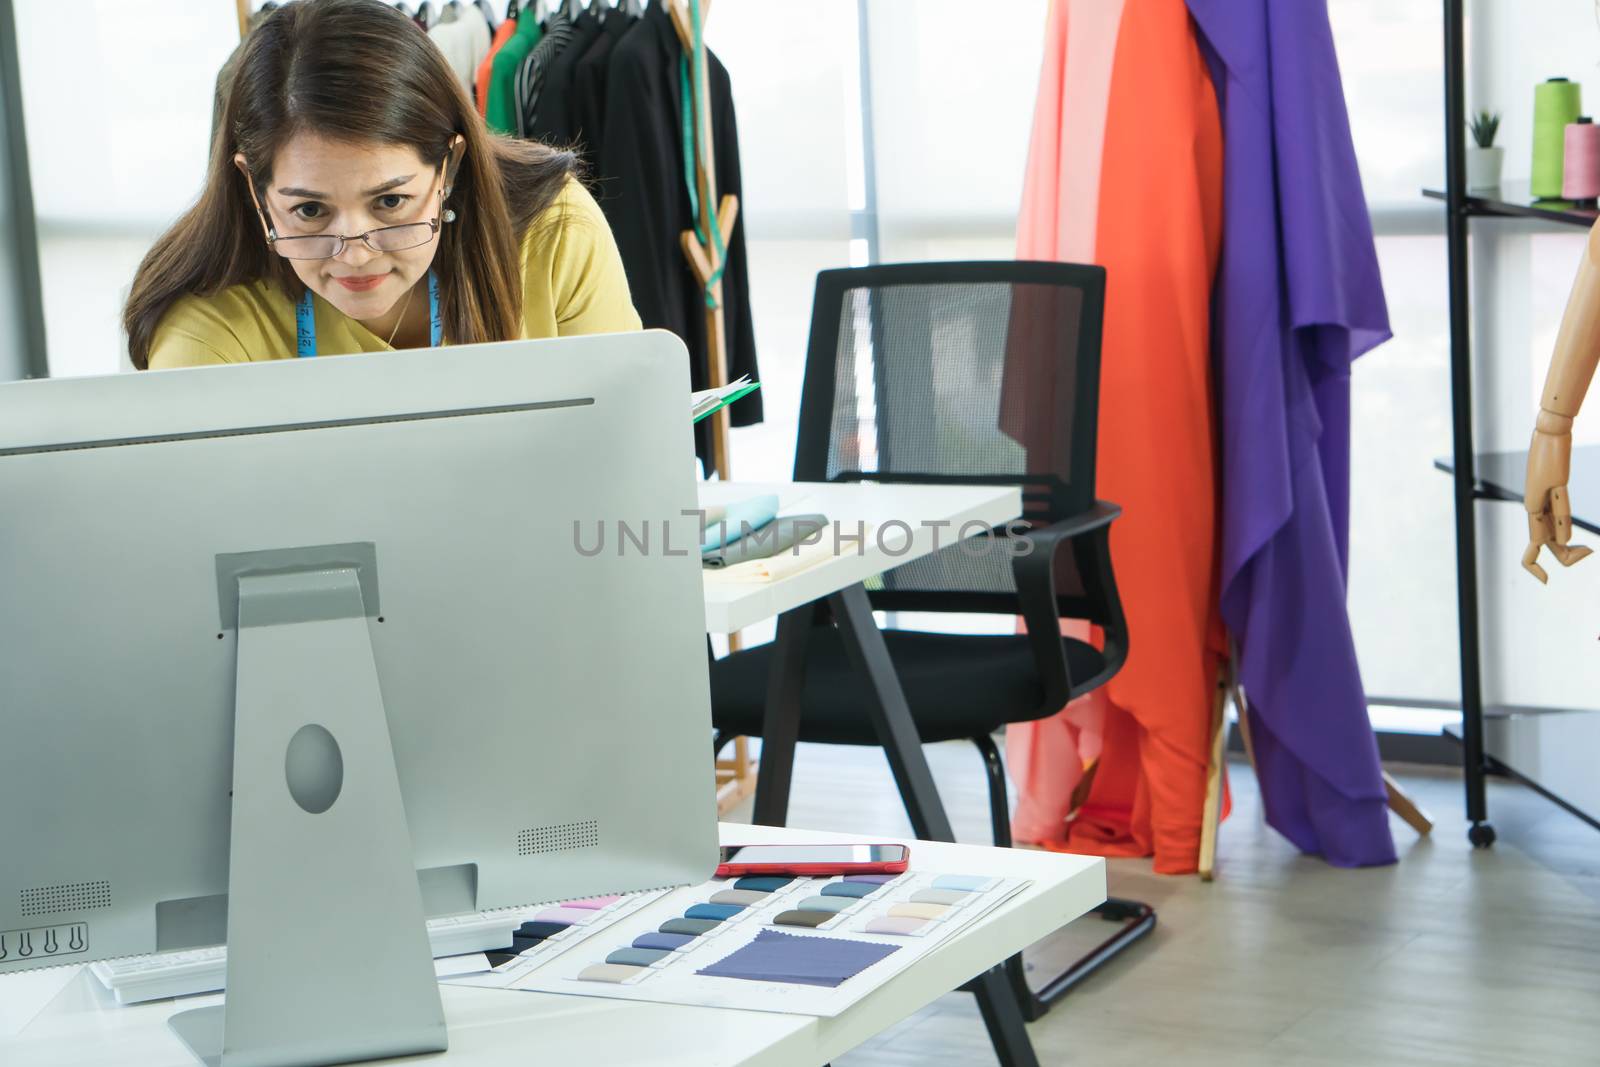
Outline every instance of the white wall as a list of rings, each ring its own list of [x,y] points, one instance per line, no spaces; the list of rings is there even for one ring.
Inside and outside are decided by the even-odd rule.
[[[1008,0],[1004,4],[974,5],[967,0],[868,0],[879,219],[886,261],[963,258],[964,252],[940,251],[941,243],[987,242],[992,249],[979,258],[1012,258],[1015,253],[1014,233],[1040,69],[1046,0]]]
[[[39,227],[41,272],[52,375],[111,374],[128,365],[119,315],[135,269],[149,243],[199,194],[206,162],[215,72],[238,40],[233,5],[217,0],[140,0],[135,4],[120,0],[16,0],[17,27],[34,196]]]

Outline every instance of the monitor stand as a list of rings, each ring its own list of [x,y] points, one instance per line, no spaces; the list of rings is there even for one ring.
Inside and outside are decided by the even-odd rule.
[[[446,1050],[447,1034],[357,569],[337,568],[239,577],[236,703],[229,886],[226,1004],[177,1013],[169,1024],[195,1055],[211,1067],[303,1067]]]

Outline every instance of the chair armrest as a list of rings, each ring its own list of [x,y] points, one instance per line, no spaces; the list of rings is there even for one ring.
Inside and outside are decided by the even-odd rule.
[[[1107,628],[1108,656],[1126,657],[1126,637],[1121,610],[1111,575],[1108,545],[1109,525],[1123,513],[1119,505],[1098,500],[1092,507],[1073,517],[1017,536],[1032,543],[1031,552],[1012,556],[1013,577],[1031,645],[1045,692],[1046,706],[1063,707],[1072,696],[1073,684],[1059,628],[1060,611],[1053,562],[1059,545],[1093,534],[1101,582],[1109,594],[1108,612],[1115,625]]]
[[[1035,543],[1035,554],[1042,548],[1054,549],[1060,542],[1074,539],[1085,534],[1107,527],[1122,514],[1122,508],[1117,504],[1097,500],[1091,507],[1071,518],[1041,528],[1028,531],[1024,536]]]

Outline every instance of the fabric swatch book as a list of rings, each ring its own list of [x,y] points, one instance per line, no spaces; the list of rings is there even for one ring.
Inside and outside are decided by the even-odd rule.
[[[447,979],[451,984],[675,1004],[720,1007],[828,1017],[841,1013],[1028,885],[1024,880],[912,870],[902,875],[847,875],[839,877],[753,877],[721,879],[652,895],[641,905],[615,905],[549,935],[537,921],[520,928],[512,957],[491,957],[492,971]]]
[[[751,381],[747,375],[722,387],[690,393],[692,422],[697,423],[708,416],[754,391],[760,387],[760,383]]]

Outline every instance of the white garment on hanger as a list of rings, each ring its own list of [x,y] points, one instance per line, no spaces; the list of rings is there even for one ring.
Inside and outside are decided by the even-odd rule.
[[[457,10],[457,17],[451,21],[437,23],[427,34],[440,49],[467,93],[472,95],[477,68],[488,53],[491,41],[490,29],[481,11],[474,4],[459,4]]]

